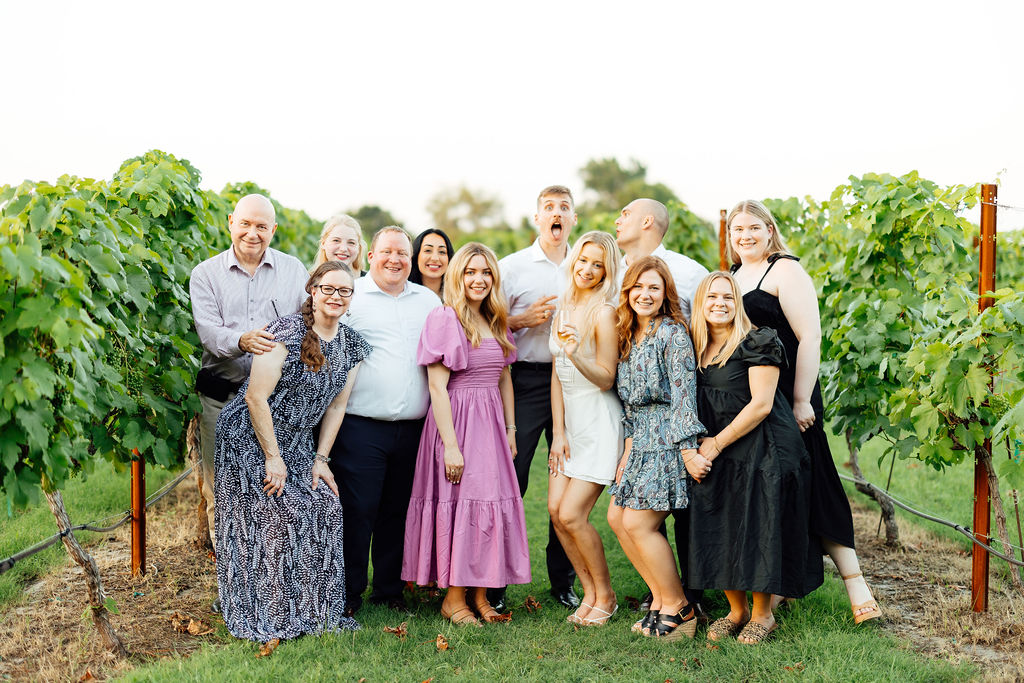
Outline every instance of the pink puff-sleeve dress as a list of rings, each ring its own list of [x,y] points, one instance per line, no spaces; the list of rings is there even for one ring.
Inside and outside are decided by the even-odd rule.
[[[507,439],[499,382],[504,367],[515,360],[515,352],[506,357],[496,339],[483,339],[478,348],[472,348],[453,309],[444,306],[429,313],[419,341],[418,364],[427,365],[439,362],[451,371],[447,387],[456,436],[465,464],[460,483],[452,484],[445,479],[444,448],[432,410],[428,410],[419,446],[412,493],[406,519],[402,579],[424,585],[436,580],[438,586],[491,587],[530,583],[531,575],[524,511]]]

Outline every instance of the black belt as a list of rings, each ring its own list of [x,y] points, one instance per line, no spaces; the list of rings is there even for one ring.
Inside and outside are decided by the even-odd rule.
[[[196,379],[196,390],[200,393],[219,402],[226,402],[231,394],[236,393],[241,386],[242,382],[233,382],[218,376],[212,372],[209,368],[202,368],[199,372]]]
[[[512,364],[517,368],[526,370],[550,372],[552,367],[552,362],[545,363],[541,363],[525,361],[517,361]]]

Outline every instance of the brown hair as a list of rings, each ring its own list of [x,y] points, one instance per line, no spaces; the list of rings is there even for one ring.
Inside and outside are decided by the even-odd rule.
[[[726,279],[730,284],[735,304],[735,315],[732,322],[730,333],[722,348],[712,361],[716,360],[719,367],[723,367],[733,353],[754,326],[745,312],[741,291],[734,277],[729,273],[722,271],[714,271],[704,278],[699,285],[694,296],[691,314],[692,332],[695,354],[698,365],[702,365],[702,357],[709,344],[709,333],[704,311],[705,302],[712,283],[718,279]]]
[[[625,361],[629,356],[636,338],[640,332],[638,319],[635,312],[629,305],[629,292],[636,284],[641,275],[652,270],[656,271],[664,283],[664,299],[661,307],[657,313],[655,319],[665,318],[683,326],[688,331],[679,303],[677,291],[671,273],[663,260],[654,256],[645,256],[633,262],[628,268],[624,276],[617,313],[617,328],[619,344],[619,362]]]
[[[327,362],[321,350],[320,337],[313,328],[314,320],[312,291],[320,282],[327,273],[333,271],[342,271],[354,282],[353,270],[346,264],[339,261],[326,261],[315,268],[308,279],[304,289],[309,295],[301,306],[300,311],[306,327],[306,332],[301,343],[300,352],[300,360],[312,371],[316,372]]]
[[[466,297],[464,275],[470,261],[475,256],[479,255],[484,258],[492,274],[492,287],[486,298],[480,304],[480,314],[503,351],[506,357],[515,350],[515,346],[508,338],[508,308],[501,290],[499,269],[495,253],[488,247],[478,242],[470,242],[461,247],[451,259],[444,277],[443,298],[445,304],[453,309],[463,328],[470,343],[474,348],[479,347],[481,340],[480,333],[472,323],[472,314]]]
[[[762,221],[770,233],[768,241],[768,256],[779,253],[788,255],[792,254],[779,231],[778,225],[769,209],[761,202],[754,200],[744,200],[735,205],[729,213],[726,220],[727,231],[731,231],[731,225],[734,218],[740,213],[746,213]],[[727,259],[734,264],[741,264],[741,259],[733,249],[730,237],[726,241]]]
[[[569,188],[562,185],[552,185],[542,189],[537,198],[537,205],[539,206],[543,198],[547,196],[568,196],[572,208],[574,208],[574,198]]]

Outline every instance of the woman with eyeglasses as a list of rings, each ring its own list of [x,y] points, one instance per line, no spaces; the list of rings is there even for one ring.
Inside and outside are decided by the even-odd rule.
[[[274,336],[273,350],[253,357],[250,376],[220,414],[216,427],[215,486],[216,549],[219,596],[225,623],[231,635],[260,642],[294,638],[303,634],[360,627],[353,619],[342,616],[346,606],[345,577],[342,547],[342,511],[327,456],[344,417],[349,394],[361,361],[372,349],[360,335],[339,321],[349,306],[353,292],[353,274],[346,264],[331,260],[316,267],[304,286],[309,295],[298,314],[281,317],[266,327]],[[320,421],[319,447],[314,446],[313,429]]]

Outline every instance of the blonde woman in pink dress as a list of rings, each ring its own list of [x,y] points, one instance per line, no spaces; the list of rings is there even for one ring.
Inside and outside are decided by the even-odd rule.
[[[454,623],[479,626],[478,618],[490,622],[499,616],[486,597],[486,588],[531,582],[531,575],[523,505],[513,465],[516,449],[510,365],[517,357],[507,326],[507,307],[502,297],[496,256],[487,246],[471,242],[460,249],[451,260],[443,288],[445,306],[429,313],[421,335],[417,362],[427,366],[431,404],[422,433],[406,524],[402,578],[424,586],[433,581],[447,590],[440,614]]]

